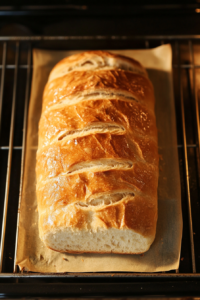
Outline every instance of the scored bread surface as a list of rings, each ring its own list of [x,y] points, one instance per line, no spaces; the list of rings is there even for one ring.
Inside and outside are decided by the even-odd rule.
[[[39,230],[40,236],[46,246],[56,251],[75,253],[107,253],[138,254],[147,251],[155,238],[157,217],[158,154],[156,123],[154,109],[155,101],[153,88],[146,71],[139,62],[129,58],[103,51],[90,51],[68,57],[59,62],[51,72],[43,94],[43,107],[39,127],[39,144],[37,154],[36,172],[37,176],[37,193],[39,216]]]

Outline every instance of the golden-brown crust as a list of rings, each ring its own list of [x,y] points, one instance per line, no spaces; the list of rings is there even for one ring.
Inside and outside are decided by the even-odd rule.
[[[78,68],[80,70],[85,68],[88,69],[111,68],[112,69],[120,69],[132,71],[143,75],[148,77],[147,72],[139,62],[131,58],[124,56],[107,52],[108,51],[86,51],[88,52],[79,53],[65,58],[56,64],[50,73],[49,82],[53,79],[60,77]]]
[[[58,62],[51,72],[55,71],[56,68],[62,65],[71,64],[83,59],[84,58],[90,58],[92,54],[93,55],[96,55],[102,57],[107,57],[111,58],[120,59],[128,62],[131,64],[141,68],[142,69],[144,69],[142,65],[137,61],[132,58],[127,57],[122,55],[111,53],[107,51],[102,51],[98,50],[100,51],[89,51],[76,54],[70,56],[65,58]]]
[[[96,70],[94,71],[76,71],[55,79],[48,83],[45,88],[43,98],[43,111],[48,108],[55,105],[55,104],[59,104],[67,98],[70,99],[69,103],[73,104],[72,96],[85,92],[93,92],[97,91],[113,93],[114,92],[123,93],[121,92],[126,92],[133,96],[139,102],[146,105],[150,108],[154,108],[154,94],[153,87],[149,79],[141,75],[126,71],[120,70]]]
[[[53,80],[46,85],[43,100],[43,110],[39,126],[39,146],[37,154],[37,195],[40,218],[39,225],[41,238],[47,233],[66,228],[70,228],[75,231],[80,230],[97,230],[98,228],[129,229],[152,241],[155,235],[157,216],[158,153],[157,148],[157,132],[154,111],[154,94],[152,85],[147,77],[122,70],[103,70],[75,71]],[[84,93],[88,91],[94,93],[106,93],[97,99],[84,99]],[[73,102],[79,92],[84,101]],[[110,202],[101,202],[104,197],[110,197]],[[125,93],[125,100],[120,99],[116,96]],[[99,163],[97,169],[92,168],[93,164]],[[64,59],[61,64],[73,58]],[[79,166],[89,166],[87,170]],[[73,251],[65,249],[66,252],[73,253]],[[123,196],[114,197],[115,193]],[[126,95],[132,95],[134,99],[130,98]],[[87,249],[83,252],[91,253]],[[103,169],[106,165],[108,169]],[[74,169],[77,173],[72,173]],[[111,96],[113,93],[116,98]]]
[[[143,139],[142,137],[131,140],[131,136],[129,137],[125,135],[99,134],[95,134],[66,141],[65,143],[60,143],[58,142],[43,148],[37,153],[37,169],[38,177],[40,176],[42,180],[46,180],[50,178],[53,178],[63,173],[69,172],[71,167],[79,163],[84,162],[91,161],[104,158],[109,159],[123,159],[132,161],[132,163],[136,163],[138,161],[145,162],[146,165],[158,162],[158,156],[156,153],[157,146],[156,142],[150,139]]]
[[[74,130],[83,129],[92,124],[100,122],[102,123],[107,122],[122,125],[126,130],[131,132],[135,135],[138,134],[143,136],[141,137],[146,137],[156,139],[157,135],[156,123],[154,113],[150,111],[147,107],[136,102],[128,102],[116,100],[109,101],[109,100],[98,100],[94,101],[88,101],[77,104],[48,111],[42,114],[39,125],[40,134],[39,139],[39,145],[49,145],[60,133]]]
[[[98,228],[103,228],[107,229],[111,228],[120,229],[130,229],[137,233],[141,234],[145,237],[154,236],[156,227],[157,215],[157,204],[155,200],[156,196],[151,198],[139,196],[135,196],[134,198],[128,199],[112,205],[92,211],[93,215],[92,218],[98,226]],[[47,209],[48,214],[42,215],[40,219],[40,226],[44,226],[43,227],[44,232],[50,231],[54,232],[56,228],[60,228],[60,229],[69,227],[76,228],[76,230],[87,230],[90,226],[90,219],[87,214],[91,214],[91,211],[82,209],[78,206],[70,206],[67,210],[63,211],[62,206],[64,209],[65,205],[62,205],[58,211],[57,215],[53,215],[50,209]],[[48,221],[50,216],[51,223]]]
[[[131,190],[135,193],[143,193],[144,198],[147,195],[154,198],[157,193],[157,172],[158,170],[150,165],[149,166],[144,163],[136,163],[131,170],[125,171],[116,170],[103,172],[88,172],[67,176],[60,175],[53,179],[43,183],[38,183],[37,194],[39,207],[43,210],[47,207],[51,207],[56,210],[62,206],[82,201],[84,204],[87,199],[97,194],[106,193],[112,193],[113,191],[124,190]]]

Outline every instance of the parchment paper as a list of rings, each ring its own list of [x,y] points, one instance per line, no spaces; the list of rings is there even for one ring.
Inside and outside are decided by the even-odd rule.
[[[160,168],[158,194],[158,218],[156,238],[149,251],[142,255],[101,255],[89,254],[77,255],[58,253],[46,248],[39,238],[38,229],[38,215],[35,189],[36,187],[35,168],[38,133],[38,123],[41,112],[42,96],[43,90],[49,74],[53,66],[61,59],[65,57],[78,52],[79,51],[47,51],[34,49],[33,54],[33,70],[32,85],[29,109],[25,164],[23,187],[20,211],[19,234],[16,264],[23,270],[38,272],[107,272],[112,271],[149,272],[166,271],[178,268],[180,253],[182,233],[182,225],[181,202],[179,170],[177,148],[176,128],[174,102],[173,95],[173,86],[171,65],[172,53],[170,45],[164,45],[157,48],[149,50],[125,50],[113,51],[136,59],[142,63],[147,69],[150,79],[154,85],[156,101],[156,113],[159,142]]]

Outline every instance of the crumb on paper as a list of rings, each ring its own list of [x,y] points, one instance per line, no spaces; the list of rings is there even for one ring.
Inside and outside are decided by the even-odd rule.
[[[63,258],[63,260],[68,261],[70,261],[66,258]]]
[[[9,259],[12,259],[12,257],[9,257]]]
[[[144,256],[144,252],[143,254],[140,254],[140,256]]]
[[[82,262],[85,262],[83,261],[85,260],[81,259]]]

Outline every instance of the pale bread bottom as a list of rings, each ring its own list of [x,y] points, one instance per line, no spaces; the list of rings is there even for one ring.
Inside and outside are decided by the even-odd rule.
[[[69,228],[65,228],[52,232],[48,232],[41,237],[46,246],[53,250],[61,252],[78,253],[107,253],[130,254],[138,254],[146,252],[150,247],[154,239],[154,236],[145,237],[142,235],[129,229],[117,229],[113,228],[107,229],[98,229],[97,231],[87,230],[83,230],[73,231]]]

